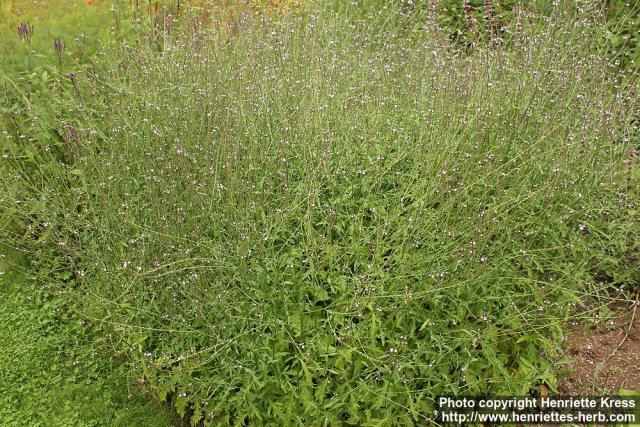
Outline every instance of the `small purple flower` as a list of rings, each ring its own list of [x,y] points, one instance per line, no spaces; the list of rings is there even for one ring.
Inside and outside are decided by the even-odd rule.
[[[633,149],[628,152],[628,157],[633,158],[635,158],[639,156],[640,154],[638,150],[634,149]]]
[[[69,142],[72,142],[77,144],[79,141],[79,136],[77,131],[73,126],[65,124],[64,127],[64,131],[65,131],[64,135],[65,139]]]

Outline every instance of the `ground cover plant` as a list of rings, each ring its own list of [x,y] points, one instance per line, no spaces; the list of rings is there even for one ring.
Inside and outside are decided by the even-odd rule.
[[[432,422],[436,395],[533,394],[543,384],[553,390],[564,321],[573,316],[604,317],[608,301],[633,297],[638,278],[637,201],[637,76],[619,69],[601,43],[602,16],[585,3],[561,2],[546,16],[519,9],[505,28],[468,43],[454,43],[427,17],[401,6],[362,12],[349,2],[328,2],[320,6],[275,13],[259,9],[210,26],[186,18],[181,26],[155,27],[101,53],[104,59],[73,74],[52,74],[53,84],[5,87],[4,96],[14,108],[3,133],[4,167],[12,173],[3,179],[4,243],[30,253],[34,268],[54,279],[111,352],[122,357],[143,387],[170,404],[191,424],[425,425]],[[34,100],[35,87],[45,94],[46,104]]]
[[[55,283],[44,287],[36,281],[17,273],[14,267],[18,260],[4,257],[0,261],[0,268],[3,273],[0,277],[0,376],[3,386],[0,390],[0,421],[3,426],[113,426],[132,427],[177,425],[176,419],[171,411],[138,389],[124,366],[117,362],[114,357],[94,340],[85,323],[75,312]]]

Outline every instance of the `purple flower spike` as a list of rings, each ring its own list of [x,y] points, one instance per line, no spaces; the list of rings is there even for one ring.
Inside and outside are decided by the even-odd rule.
[[[33,33],[33,26],[29,23],[21,23],[17,30],[18,34],[20,38],[26,41],[30,41],[32,37]]]

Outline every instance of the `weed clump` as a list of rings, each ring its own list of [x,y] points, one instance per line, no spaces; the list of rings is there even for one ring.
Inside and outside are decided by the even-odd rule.
[[[555,387],[554,356],[563,336],[562,324],[588,296],[605,301],[620,297],[637,279],[639,270],[627,261],[637,254],[637,220],[628,154],[638,137],[633,121],[635,78],[617,73],[595,47],[597,24],[588,12],[567,12],[558,7],[550,17],[521,16],[495,40],[463,52],[432,37],[388,22],[382,27],[319,11],[271,21],[268,15],[239,18],[233,29],[192,29],[165,37],[161,49],[141,42],[121,45],[68,89],[75,99],[73,158],[52,172],[36,161],[29,165],[40,172],[24,175],[32,194],[24,202],[36,213],[18,217],[40,231],[38,244],[61,248],[67,268],[75,272],[73,292],[84,316],[105,332],[115,352],[125,355],[140,381],[196,423],[408,424],[432,420],[436,395],[529,394],[541,383]],[[596,279],[605,270],[608,281]]]

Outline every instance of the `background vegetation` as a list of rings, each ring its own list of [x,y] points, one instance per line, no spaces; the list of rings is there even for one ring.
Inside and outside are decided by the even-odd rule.
[[[168,403],[191,425],[262,424],[388,425],[430,422],[436,395],[537,394],[542,384],[554,390],[565,322],[570,318],[605,319],[608,303],[633,298],[639,281],[637,192],[638,108],[634,20],[607,21],[607,15],[625,16],[614,2],[604,14],[590,2],[566,2],[549,9],[504,6],[489,17],[485,6],[472,2],[470,16],[443,1],[436,17],[428,3],[329,2],[305,7],[297,2],[245,4],[239,11],[215,4],[147,9],[121,4],[103,41],[77,55],[50,45],[47,60],[29,52],[8,61],[2,95],[2,243],[25,258],[12,267],[10,302],[34,294],[36,301],[8,306],[8,326],[29,331],[24,342],[48,340],[24,355],[20,370],[5,370],[10,380],[39,366],[51,347],[64,370],[43,382],[62,385],[64,392],[122,389],[121,373],[127,368],[137,389]],[[88,405],[122,420],[139,410],[139,424],[170,422],[145,404],[120,411],[125,400],[116,392]],[[17,43],[15,52],[35,43],[37,30]],[[88,413],[63,412],[70,419],[96,420]],[[39,387],[34,380],[25,389],[28,395]],[[16,386],[11,402],[24,392]],[[33,281],[17,279],[21,271]]]

